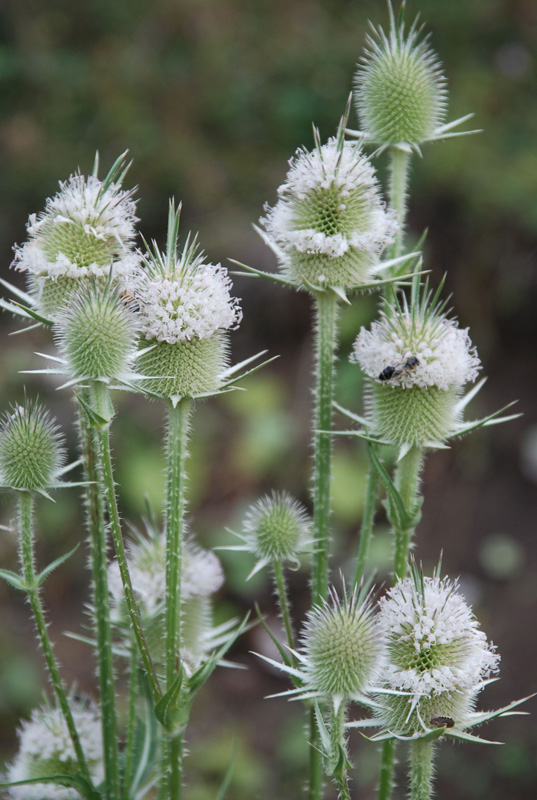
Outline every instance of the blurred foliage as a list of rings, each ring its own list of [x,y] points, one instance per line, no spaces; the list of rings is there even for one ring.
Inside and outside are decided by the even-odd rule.
[[[384,0],[152,0],[84,0],[4,0],[0,8],[0,250],[6,278],[13,241],[23,241],[25,221],[75,168],[90,169],[97,149],[104,169],[127,147],[135,160],[127,181],[138,184],[143,235],[163,240],[169,194],[184,201],[183,225],[198,230],[210,257],[222,261],[229,257],[270,269],[275,261],[251,228],[266,201],[274,202],[288,159],[299,145],[311,146],[311,121],[319,126],[323,139],[332,134],[345,105],[369,20],[386,24]],[[411,242],[427,227],[426,262],[435,282],[448,269],[447,284],[463,326],[469,325],[491,381],[475,404],[475,416],[519,397],[526,419],[471,438],[429,459],[425,476],[425,504],[416,553],[429,568],[444,548],[444,569],[461,576],[486,630],[502,652],[504,680],[486,691],[490,707],[536,690],[537,641],[513,620],[533,620],[537,612],[536,564],[537,402],[535,397],[537,177],[537,5],[534,0],[413,0],[407,3],[409,17],[420,11],[447,72],[450,90],[449,119],[474,111],[472,125],[485,133],[424,148],[424,157],[413,161],[409,228]],[[247,389],[198,406],[191,449],[190,522],[205,545],[228,544],[249,503],[266,490],[285,488],[308,504],[311,385],[310,309],[307,297],[243,278],[235,283],[246,313],[242,327],[233,337],[233,355],[239,360],[265,348],[282,357],[244,384]],[[301,735],[303,720],[299,705],[261,699],[288,686],[248,656],[260,644],[251,631],[233,655],[250,669],[218,671],[196,709],[187,779],[193,800],[214,798],[236,740],[236,759],[230,797],[297,797],[306,755]],[[514,718],[485,733],[510,743],[494,759],[483,749],[442,747],[438,766],[439,796],[531,799],[535,796],[537,730],[526,718]],[[131,397],[119,397],[114,443],[123,516],[138,522],[147,492],[157,509],[163,504],[162,407]],[[13,590],[0,585],[2,607],[0,670],[1,753],[11,753],[16,720],[36,703],[44,680],[26,609]],[[83,547],[47,584],[45,596],[66,678],[92,693],[95,670],[85,648],[61,636],[63,629],[82,631],[87,585]],[[339,553],[332,567],[351,573],[363,500],[365,454],[354,439],[339,439],[334,446],[334,527]],[[39,558],[44,564],[84,537],[74,490],[58,495],[56,505],[40,503]],[[257,600],[266,611],[274,608],[266,572],[244,583],[252,565],[248,556],[221,552],[228,580],[218,619],[241,614]],[[368,295],[342,311],[337,400],[360,412],[361,378],[347,359],[355,334],[376,314],[376,298]],[[52,349],[41,331],[12,338],[0,351],[2,408],[22,390],[19,370],[37,366],[32,351]],[[29,392],[40,391],[67,432],[72,458],[76,457],[70,397],[37,377],[23,376]],[[374,792],[376,761],[355,735],[356,791]],[[381,511],[371,559],[380,582],[388,577],[391,542]],[[308,606],[307,577],[300,570],[290,586],[298,619]],[[11,569],[17,557],[14,536],[1,534],[0,560]],[[14,506],[5,499],[1,521],[8,525]],[[7,333],[17,327],[4,318]],[[384,180],[385,162],[376,163]]]

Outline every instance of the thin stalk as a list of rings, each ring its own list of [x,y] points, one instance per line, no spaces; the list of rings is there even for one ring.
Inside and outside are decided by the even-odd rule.
[[[420,476],[423,460],[423,448],[413,446],[400,462],[397,468],[394,482],[400,494],[406,509],[409,513],[413,513],[417,500]],[[394,573],[395,579],[401,579],[405,577],[407,572],[409,550],[415,527],[404,529],[394,527],[395,542]]]
[[[338,800],[351,800],[347,768],[347,757],[340,758],[345,751],[345,733],[344,729],[345,715],[345,704],[342,702],[337,712],[332,711],[331,738],[332,753],[337,762],[337,767],[333,774],[338,790]]]
[[[388,249],[387,254],[388,259],[399,257],[403,251],[407,206],[407,190],[410,162],[410,154],[392,145],[389,151],[390,158],[389,165],[389,183],[388,188],[390,207],[395,211],[397,220],[399,226],[392,244]],[[385,297],[389,307],[395,299],[396,288],[391,283],[385,287]]]
[[[320,748],[320,740],[314,707],[309,711],[309,741],[310,745],[309,752],[309,771],[308,800],[322,800],[323,792],[323,769],[322,758]]]
[[[272,564],[276,589],[281,616],[285,631],[289,647],[295,650],[295,645],[291,619],[290,608],[288,598],[287,587],[281,561],[274,561]],[[294,655],[292,657],[294,662]]]
[[[314,604],[327,596],[328,589],[329,533],[331,502],[331,474],[332,462],[331,443],[332,409],[334,390],[334,358],[338,309],[336,294],[330,292],[318,292],[315,299],[316,317],[316,374],[314,452],[313,497],[313,524],[315,540],[315,552],[313,565],[312,598]]]
[[[145,637],[138,611],[130,577],[118,510],[110,447],[110,437],[109,426],[94,426],[94,435],[98,457],[99,468],[97,472],[99,482],[98,486],[105,498],[109,519],[109,524],[113,540],[127,607],[136,642],[154,699],[157,703],[162,694]],[[100,403],[109,404],[108,389],[102,384],[96,383],[93,387],[93,402],[99,409]]]
[[[34,498],[30,492],[18,492],[18,502],[20,533],[20,553],[23,575],[38,634],[54,689],[69,732],[80,771],[84,778],[92,783],[90,774],[73,717],[66,692],[53,651],[36,580],[34,561],[33,528],[33,510]]]
[[[413,742],[411,746],[411,774],[410,778],[411,788],[410,796],[411,800],[430,800],[432,791],[433,761],[433,757],[434,743],[422,739],[418,739]]]
[[[167,445],[167,490],[166,513],[166,609],[165,614],[166,636],[166,691],[170,690],[181,664],[180,654],[181,626],[181,590],[182,556],[184,528],[185,494],[186,475],[185,466],[187,454],[189,415],[191,404],[190,398],[182,398],[175,407],[170,403],[168,414]],[[168,740],[168,800],[180,800],[182,793],[182,772],[183,750],[182,734],[177,734]]]
[[[130,786],[132,778],[136,731],[136,706],[138,691],[138,650],[134,639],[131,643],[131,652],[129,682],[129,698],[127,723],[124,767],[122,777],[122,796],[128,800],[130,792]]]
[[[394,784],[393,780],[393,776],[395,761],[395,751],[396,739],[388,739],[383,743],[379,779],[378,800],[390,800]]]
[[[365,500],[359,544],[354,577],[354,587],[359,585],[364,575],[366,569],[369,556],[371,539],[372,538],[377,497],[378,478],[375,470],[371,464],[368,471]]]
[[[95,610],[95,629],[97,644],[99,687],[100,694],[106,786],[110,800],[119,796],[119,770],[117,740],[117,721],[109,598],[107,562],[107,540],[103,494],[100,489],[98,459],[88,418],[84,410],[79,408],[79,429],[86,485],[85,494],[93,585],[93,603]],[[82,389],[85,401],[89,401],[89,394]]]

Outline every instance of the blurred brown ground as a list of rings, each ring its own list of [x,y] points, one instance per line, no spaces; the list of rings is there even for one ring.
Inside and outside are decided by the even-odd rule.
[[[139,186],[141,231],[162,242],[169,195],[184,201],[183,230],[195,229],[212,260],[231,258],[271,270],[275,261],[251,228],[283,179],[287,160],[299,144],[311,145],[311,121],[319,125],[323,139],[333,132],[346,101],[368,18],[386,23],[385,3],[219,0],[115,0],[66,1],[5,0],[0,11],[0,245],[3,277],[21,283],[8,269],[13,241],[23,241],[25,221],[76,167],[89,171],[98,148],[104,168],[128,146],[134,161],[128,180]],[[502,680],[488,688],[481,702],[492,708],[537,690],[537,547],[536,244],[537,222],[537,5],[531,0],[454,0],[448,3],[410,2],[409,17],[420,10],[447,71],[450,93],[449,119],[473,111],[482,134],[426,148],[412,174],[409,231],[415,239],[427,226],[426,263],[435,282],[448,270],[446,286],[462,325],[469,327],[490,381],[470,410],[477,417],[518,398],[522,419],[476,434],[428,458],[424,481],[425,504],[415,552],[430,570],[443,550],[444,570],[460,579],[484,628],[502,655]],[[224,527],[237,525],[247,504],[267,489],[284,487],[308,503],[311,356],[309,299],[254,280],[236,279],[236,292],[243,299],[244,323],[231,339],[236,361],[265,348],[281,357],[249,382],[248,391],[199,405],[192,445],[191,515],[193,528],[208,547],[230,542]],[[300,706],[262,697],[288,686],[248,654],[264,645],[257,630],[244,637],[233,654],[249,671],[219,670],[196,706],[191,736],[187,797],[199,800],[214,797],[235,737],[237,753],[232,795],[237,799],[300,796],[305,756]],[[482,735],[508,742],[501,748],[442,746],[438,765],[438,797],[534,800],[537,784],[535,717],[513,717],[491,724]],[[0,584],[0,752],[6,759],[13,752],[15,723],[39,701],[43,673],[26,607],[12,589]],[[161,408],[132,397],[122,399],[114,436],[123,515],[137,521],[146,490],[158,507],[162,499]],[[94,691],[93,666],[86,648],[62,636],[64,630],[81,631],[88,584],[83,545],[72,560],[49,579],[45,592],[54,637],[67,680],[76,680],[82,691]],[[41,332],[5,339],[16,326],[3,314],[0,383],[3,409],[21,394],[23,384],[42,395],[65,428],[74,454],[71,399],[42,379],[17,374],[39,364],[32,351],[51,348]],[[339,439],[335,447],[334,530],[337,547],[334,568],[351,569],[361,509],[365,455],[354,442]],[[40,508],[39,562],[46,563],[84,538],[78,498],[72,490]],[[367,297],[343,312],[338,396],[342,404],[360,411],[360,378],[347,359],[354,336],[375,314],[375,297]],[[269,615],[275,608],[265,576],[244,584],[251,563],[226,556],[227,590],[220,598],[219,618],[251,608],[256,600]],[[372,747],[353,738],[356,797],[373,798],[376,764]],[[380,581],[387,579],[390,548],[382,513],[374,553]],[[307,572],[293,576],[292,597],[299,618],[308,605]],[[2,566],[14,568],[17,542],[2,532],[0,551]],[[1,522],[8,523],[14,507],[4,495]]]

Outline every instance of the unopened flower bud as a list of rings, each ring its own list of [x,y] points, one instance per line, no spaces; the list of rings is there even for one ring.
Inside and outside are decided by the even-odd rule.
[[[65,459],[59,429],[47,411],[41,405],[25,400],[23,404],[14,407],[12,411],[4,416],[0,431],[0,485],[18,490],[36,491],[45,490],[55,483],[57,474]]]

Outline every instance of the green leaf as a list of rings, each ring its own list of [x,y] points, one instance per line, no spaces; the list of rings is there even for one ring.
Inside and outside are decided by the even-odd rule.
[[[180,669],[169,690],[163,696],[155,706],[154,712],[157,719],[167,731],[175,731],[186,724],[187,719],[184,719],[184,710],[177,703],[183,683],[184,677],[184,670],[182,664]]]
[[[223,383],[221,389],[225,389],[229,387],[233,386],[264,367],[265,366],[280,357],[277,355],[266,360],[260,364],[233,378]]]
[[[232,746],[232,750],[228,765],[220,786],[216,799],[217,800],[224,800],[231,781],[234,765],[236,753],[236,743],[234,739]]]
[[[255,610],[262,626],[269,637],[277,649],[285,665],[291,667],[295,667],[297,666],[294,659],[290,658],[289,654],[278,640],[265,622],[258,604],[256,602],[255,606]],[[303,683],[295,677],[291,675],[290,677],[297,688],[301,688]]]
[[[154,712],[154,702],[150,686],[145,674],[140,674],[140,681],[142,688],[142,694],[145,699],[144,709],[145,709],[144,719],[140,720],[140,724],[137,731],[134,753],[134,762],[136,766],[136,771],[130,786],[129,798],[137,797],[139,788],[148,780],[154,768],[158,762],[159,734],[159,727]]]
[[[368,441],[367,447],[370,460],[381,481],[385,487],[391,502],[390,507],[391,511],[395,513],[397,526],[400,530],[407,530],[413,527],[413,519],[409,514],[398,491],[386,470],[379,459],[374,445]]]
[[[58,567],[65,562],[75,553],[79,546],[78,543],[72,550],[56,559],[50,564],[37,576],[36,583],[37,586],[41,586],[50,574]]]
[[[21,576],[16,573],[6,569],[0,569],[0,578],[2,578],[13,587],[23,591],[27,591],[27,587],[23,580],[22,576]]]
[[[70,788],[73,788],[78,791],[80,795],[88,800],[102,800],[102,794],[92,787],[90,783],[78,773],[75,775],[59,775],[36,778],[21,781],[0,783],[0,787],[8,787],[44,783],[53,784]]]
[[[110,421],[106,419],[100,415],[83,399],[81,395],[75,393],[76,398],[77,400],[85,411],[89,418],[90,422],[98,426],[108,425]]]
[[[188,683],[191,699],[201,687],[208,679],[223,657],[234,643],[245,630],[249,622],[249,612],[243,620],[232,633],[227,641],[189,678]]]

